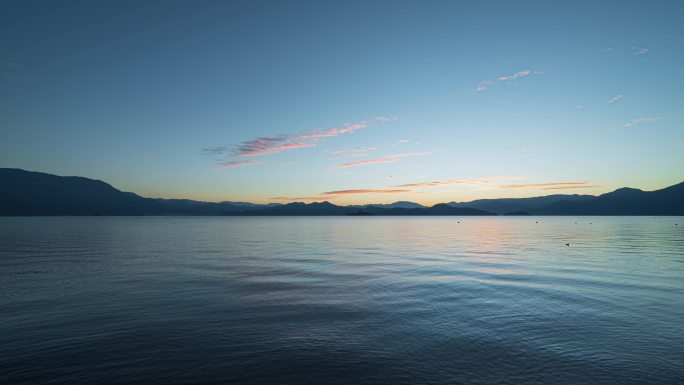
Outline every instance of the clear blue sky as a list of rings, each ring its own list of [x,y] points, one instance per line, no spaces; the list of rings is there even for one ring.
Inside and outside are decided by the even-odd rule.
[[[598,194],[623,186],[654,189],[684,181],[684,1],[394,1],[2,1],[0,12],[0,166],[103,179],[118,188],[146,196],[266,202],[297,200],[329,200],[336,203],[387,202],[401,199],[427,203],[488,197],[543,195],[562,192]]]

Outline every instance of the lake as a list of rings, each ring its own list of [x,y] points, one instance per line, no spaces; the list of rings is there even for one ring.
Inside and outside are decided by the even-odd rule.
[[[138,383],[142,384],[684,384],[684,217],[97,217],[40,218],[0,218],[0,384]]]

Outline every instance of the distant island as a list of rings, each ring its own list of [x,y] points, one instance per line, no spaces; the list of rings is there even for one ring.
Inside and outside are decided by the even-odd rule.
[[[448,202],[426,207],[416,203],[402,201],[389,204],[354,206],[340,206],[327,202],[277,204],[257,204],[246,202],[208,202],[180,199],[165,199],[147,198],[128,192],[123,192],[102,181],[82,177],[62,176],[9,168],[0,168],[0,216],[82,216],[105,215],[117,216],[140,215],[203,215],[226,216],[418,216],[557,215],[684,215],[684,182],[660,190],[646,191],[630,188],[623,188],[599,196],[587,195],[566,195],[560,194],[528,198],[481,199],[468,202]]]

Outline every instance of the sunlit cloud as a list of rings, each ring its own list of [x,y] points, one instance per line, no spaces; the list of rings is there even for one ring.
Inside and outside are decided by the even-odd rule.
[[[519,184],[505,185],[499,186],[499,188],[506,189],[531,188],[543,187],[541,189],[555,189],[570,188],[567,186],[574,186],[574,188],[586,187],[589,182],[587,181],[573,181],[569,182],[554,182],[550,183],[528,184]]]
[[[633,48],[632,46],[633,54],[634,55],[641,55],[646,54],[649,50],[648,48],[644,48],[635,46]]]
[[[368,126],[365,121],[348,124],[340,128],[334,128],[322,131],[315,131],[308,133],[292,135],[284,135],[272,137],[265,137],[259,138],[239,144],[232,154],[234,156],[259,156],[268,155],[288,150],[312,147],[318,146],[317,138],[318,139],[352,133]]]
[[[474,178],[458,179],[442,180],[396,185],[391,187],[406,188],[428,188],[445,186],[450,185],[458,185],[482,188],[490,187],[491,188],[498,187],[497,185],[501,183],[509,183],[513,181],[526,179],[525,177],[517,176],[497,176],[493,177]]]
[[[384,157],[377,158],[366,160],[353,162],[335,165],[336,168],[354,167],[370,165],[374,164],[393,163],[398,162],[399,158],[390,157],[386,156]]]
[[[448,180],[446,181],[437,181],[427,182],[411,183],[392,186],[393,187],[408,187],[415,188],[434,187],[454,184],[458,184],[463,183],[459,180]]]
[[[224,168],[229,168],[229,169],[241,167],[255,165],[263,163],[258,161],[242,160],[236,160],[234,161],[229,161],[218,163],[218,166]]]
[[[619,94],[613,97],[608,100],[608,103],[612,104],[618,101],[624,97],[622,94]]]
[[[232,154],[234,156],[259,156],[268,155],[288,150],[303,148],[314,147],[318,144],[314,142],[294,142],[284,143],[290,138],[286,137],[263,137],[250,141],[244,142],[235,149]]]
[[[330,152],[331,155],[337,155],[348,154],[352,156],[358,156],[365,155],[370,152],[377,150],[377,148],[375,147],[357,147],[353,148],[344,148],[336,150]]]
[[[337,136],[341,132],[337,129],[335,128],[327,130],[323,131],[316,131],[309,133],[297,135],[292,136],[291,138],[298,139],[319,139],[323,138]]]
[[[230,158],[266,156],[286,151],[306,148],[317,147],[322,139],[343,135],[347,135],[370,126],[368,122],[364,120],[346,124],[340,127],[294,134],[289,134],[261,137],[243,142],[233,146],[224,146],[208,147],[203,149],[204,153],[211,156],[224,157],[224,159],[218,162],[219,167],[234,168],[254,164],[230,159]],[[353,156],[361,156],[376,149],[371,147],[358,147],[358,148],[333,151],[333,155],[348,152]],[[386,116],[378,115],[368,120],[371,121],[385,123],[397,119]]]
[[[410,193],[414,190],[404,189],[355,189],[353,190],[341,190],[325,192],[321,194],[325,196],[332,195],[344,195],[367,194],[387,194]]]
[[[378,194],[390,194],[411,193],[415,191],[407,189],[353,189],[351,190],[340,190],[324,192],[315,196],[295,197],[289,197],[281,196],[268,198],[272,200],[289,201],[319,201],[330,200],[340,197],[338,196],[351,195]]]
[[[546,187],[541,189],[544,190],[556,190],[573,189],[592,188],[597,188],[602,186],[594,185],[580,185],[578,186],[566,186]]]
[[[623,123],[623,127],[630,127],[645,123],[653,122],[661,118],[659,117],[640,117],[642,118],[637,118],[630,121],[624,124]]]
[[[604,51],[605,52],[611,52],[615,49],[611,47],[607,47],[609,48],[605,48]]]
[[[423,152],[414,152],[412,153],[403,153],[388,155],[376,158],[353,162],[340,164],[336,165],[335,168],[340,168],[355,167],[371,165],[376,164],[393,163],[397,162],[403,158],[417,156],[428,155],[431,153]]]
[[[533,74],[531,70],[522,70],[511,75],[505,76],[500,76],[497,80],[504,81],[509,81],[529,76]]]
[[[358,122],[360,123],[355,123],[351,124],[339,129],[339,133],[341,134],[345,134],[352,133],[360,129],[368,127],[368,125],[364,122]]]
[[[324,130],[315,130],[308,133],[292,135],[288,136],[288,138],[295,139],[318,139],[353,133],[361,129],[369,127],[369,124],[365,121],[361,121],[348,124],[341,127]]]

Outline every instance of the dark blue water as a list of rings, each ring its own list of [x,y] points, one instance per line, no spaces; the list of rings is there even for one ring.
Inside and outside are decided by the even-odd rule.
[[[525,218],[324,218],[196,218],[173,217],[95,218],[0,218],[0,384],[64,384],[87,383],[188,384],[193,383],[272,384],[684,384],[684,218],[557,217]]]

